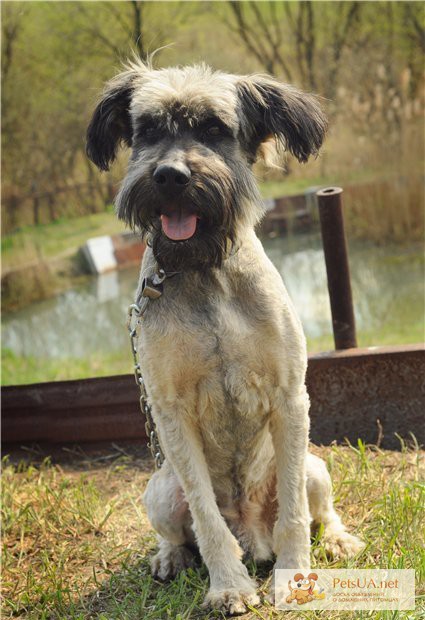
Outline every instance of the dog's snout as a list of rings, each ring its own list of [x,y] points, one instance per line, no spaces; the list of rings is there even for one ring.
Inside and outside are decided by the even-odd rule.
[[[181,163],[177,164],[160,164],[155,170],[153,174],[153,178],[159,189],[167,191],[182,191],[189,183],[191,176],[191,171],[185,164]]]

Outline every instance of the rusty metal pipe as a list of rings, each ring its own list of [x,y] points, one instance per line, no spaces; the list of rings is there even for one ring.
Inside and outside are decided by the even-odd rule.
[[[321,230],[325,259],[330,300],[335,348],[339,350],[357,347],[355,324],[346,240],[344,229],[342,209],[342,189],[338,187],[328,187],[317,192]]]

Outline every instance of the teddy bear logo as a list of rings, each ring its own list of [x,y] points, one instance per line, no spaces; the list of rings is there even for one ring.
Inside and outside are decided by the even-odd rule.
[[[318,591],[316,584],[319,576],[315,573],[311,573],[306,577],[300,573],[296,573],[293,580],[289,580],[288,585],[290,595],[286,598],[286,602],[290,604],[294,601],[299,605],[307,603],[315,599],[324,599],[325,595],[323,592],[323,588]]]

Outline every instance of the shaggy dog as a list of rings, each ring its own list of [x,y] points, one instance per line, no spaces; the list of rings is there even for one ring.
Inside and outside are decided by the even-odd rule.
[[[322,460],[308,453],[309,401],[305,386],[306,346],[302,328],[280,276],[268,258],[254,230],[264,211],[252,170],[253,161],[274,146],[279,155],[286,149],[301,162],[318,153],[328,124],[315,98],[265,75],[238,76],[212,70],[203,65],[158,70],[135,60],[107,85],[88,129],[87,155],[101,170],[108,170],[121,142],[132,149],[127,172],[116,199],[117,216],[146,235],[148,246],[143,259],[141,279],[165,272],[162,295],[148,304],[138,339],[138,352],[154,420],[165,457],[163,467],[153,475],[143,496],[148,516],[159,537],[159,550],[152,562],[153,575],[165,580],[193,563],[193,549],[196,545],[210,573],[210,587],[205,604],[229,613],[240,613],[259,602],[254,583],[241,559],[247,553],[258,561],[276,557],[275,568],[292,568],[310,572],[310,522],[325,524],[324,545],[335,555],[352,555],[362,547],[359,540],[347,533],[333,507],[330,477]]]

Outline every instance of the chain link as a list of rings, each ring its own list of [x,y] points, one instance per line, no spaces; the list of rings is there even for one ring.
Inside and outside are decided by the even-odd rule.
[[[129,333],[132,355],[133,356],[135,380],[140,390],[140,407],[141,411],[145,416],[145,429],[148,440],[148,445],[155,463],[156,469],[160,469],[164,461],[164,455],[160,445],[154,421],[152,417],[152,411],[149,403],[145,385],[141,371],[137,350],[137,329],[141,324],[141,318],[146,310],[149,298],[144,296],[140,304],[130,304],[128,311],[127,329]]]

